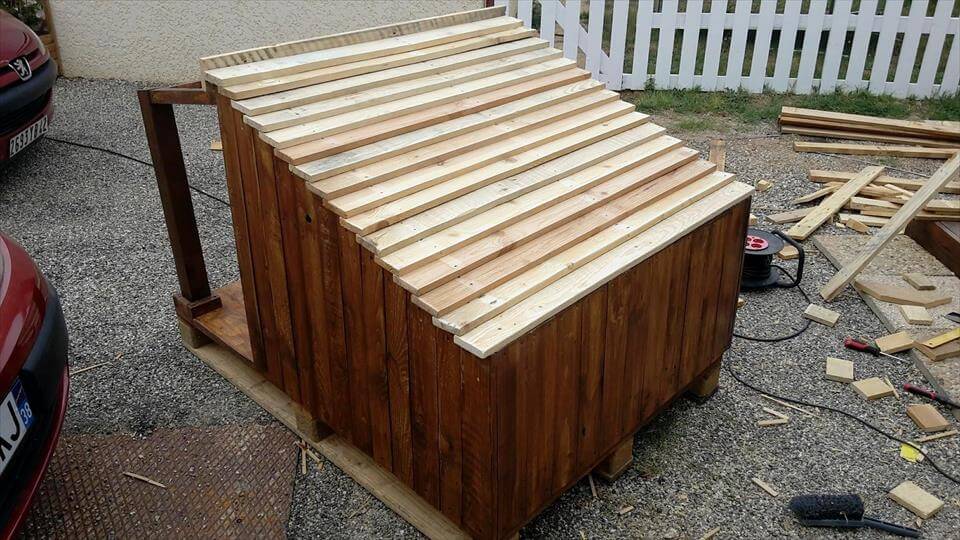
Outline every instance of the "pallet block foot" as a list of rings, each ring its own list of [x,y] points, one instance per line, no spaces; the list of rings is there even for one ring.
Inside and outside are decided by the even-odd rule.
[[[179,332],[184,343],[191,348],[197,348],[211,343],[211,339],[200,331],[181,319],[178,319]]]
[[[608,482],[614,481],[627,470],[631,464],[633,459],[632,451],[633,445],[633,438],[632,434],[614,448],[614,450],[593,470],[599,477]]]
[[[718,390],[720,370],[720,361],[717,361],[695,380],[687,391],[687,396],[691,399],[699,403],[703,403],[712,396]]]

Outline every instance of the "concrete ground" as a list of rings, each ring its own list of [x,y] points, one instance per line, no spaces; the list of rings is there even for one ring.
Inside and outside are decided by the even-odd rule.
[[[64,440],[95,435],[133,436],[148,440],[152,433],[183,429],[276,425],[270,416],[189,354],[180,344],[170,297],[177,286],[152,169],[105,153],[44,139],[0,170],[0,229],[23,244],[61,293],[71,338],[71,359],[74,369],[109,361],[108,365],[75,376]],[[854,492],[863,496],[869,516],[912,525],[916,517],[887,498],[885,493],[904,480],[913,481],[946,502],[942,512],[920,525],[927,538],[960,538],[960,486],[937,474],[928,464],[912,464],[899,457],[895,443],[841,415],[821,410],[814,418],[774,405],[792,418],[787,425],[760,429],[755,421],[768,417],[760,408],[771,405],[723,371],[718,393],[703,405],[680,400],[635,437],[634,464],[615,484],[598,483],[595,499],[585,479],[521,531],[524,537],[593,538],[696,538],[719,526],[718,538],[821,537],[880,538],[878,531],[838,532],[800,527],[786,506],[790,497],[798,494]],[[888,376],[895,383],[924,383],[914,366],[852,353],[842,348],[844,335],[875,337],[886,333],[877,318],[850,289],[830,306],[843,314],[835,329],[814,324],[799,338],[771,345],[735,339],[724,360],[725,367],[768,391],[846,410],[886,431],[911,439],[921,435],[903,411],[913,396],[866,403],[847,386],[821,378],[826,355],[854,360],[859,377]],[[368,538],[419,536],[416,531],[329,463],[293,479],[285,531],[289,537]],[[50,137],[101,147],[149,161],[133,83],[60,79],[57,88],[57,114]],[[754,197],[754,213],[760,216],[789,208],[788,200],[814,188],[805,178],[807,168],[858,169],[863,163],[845,158],[793,153],[789,138],[749,138],[776,133],[773,125],[733,126],[721,135],[728,140],[727,168],[749,184],[763,178],[775,181],[775,188]],[[215,112],[211,107],[182,107],[178,114],[188,171],[195,186],[226,199],[221,156],[208,150],[211,139],[218,139]],[[796,289],[744,294],[748,301],[738,315],[737,332],[772,337],[799,327],[806,303]],[[237,277],[229,210],[219,202],[195,194],[194,201],[212,283],[218,286]],[[812,296],[836,270],[808,242],[803,287]],[[960,437],[929,443],[929,455],[955,476],[960,476]],[[59,517],[36,510],[31,531],[57,531]],[[884,163],[929,174],[938,161],[899,160]],[[73,502],[73,511],[112,512],[110,506],[93,498]],[[673,132],[703,151],[714,134]],[[773,498],[750,482],[754,476],[773,486],[780,494]],[[94,536],[109,536],[114,530],[96,523],[86,530]],[[828,225],[820,234],[851,234]],[[284,460],[277,467],[297,467],[294,460]],[[157,535],[149,524],[139,534]],[[669,127],[677,119],[655,118]]]

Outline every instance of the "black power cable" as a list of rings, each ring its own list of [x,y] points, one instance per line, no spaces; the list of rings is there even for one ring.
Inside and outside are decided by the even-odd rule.
[[[51,141],[106,153],[153,168],[153,164],[125,154],[109,149],[85,144],[67,140],[60,139],[49,136],[45,136],[44,138]],[[229,207],[229,202],[207,192],[188,183],[188,187],[194,191],[223,205]]]
[[[770,343],[780,342],[795,338],[804,333],[810,327],[812,320],[806,319],[803,327],[790,334],[773,338],[765,338],[742,335],[735,332],[733,334],[735,337],[751,341]],[[795,288],[800,292],[808,304],[812,303],[808,295],[799,284]],[[793,281],[794,277],[785,269],[778,265],[770,265],[779,269]]]

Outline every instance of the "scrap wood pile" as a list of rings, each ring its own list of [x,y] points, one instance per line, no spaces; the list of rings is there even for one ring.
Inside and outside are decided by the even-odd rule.
[[[960,149],[960,122],[954,121],[919,120],[904,120],[790,107],[783,107],[779,119],[782,133],[828,138],[856,140],[877,143],[869,145],[843,144],[795,143],[798,151],[818,151],[821,147],[830,152],[868,155],[895,155],[903,157],[945,157],[953,150]]]
[[[515,18],[496,15],[502,7],[480,12],[485,18],[373,41],[302,52],[310,43],[294,43],[288,56],[231,65],[227,56],[202,59],[206,79],[243,117],[242,131],[256,134],[252,144],[302,181],[377,260],[440,327],[456,335],[456,342],[481,357],[494,352],[598,285],[644,259],[712,216],[749,196],[751,189],[705,160],[610,91]]]

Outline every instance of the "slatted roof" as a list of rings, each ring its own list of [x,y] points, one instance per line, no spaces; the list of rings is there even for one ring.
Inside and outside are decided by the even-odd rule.
[[[748,196],[753,190],[704,160],[589,75],[499,7],[210,57],[201,60],[205,82],[215,85],[258,133],[340,220],[412,296],[413,301],[431,314],[436,325],[454,334],[456,343],[484,358],[618,275]]]

